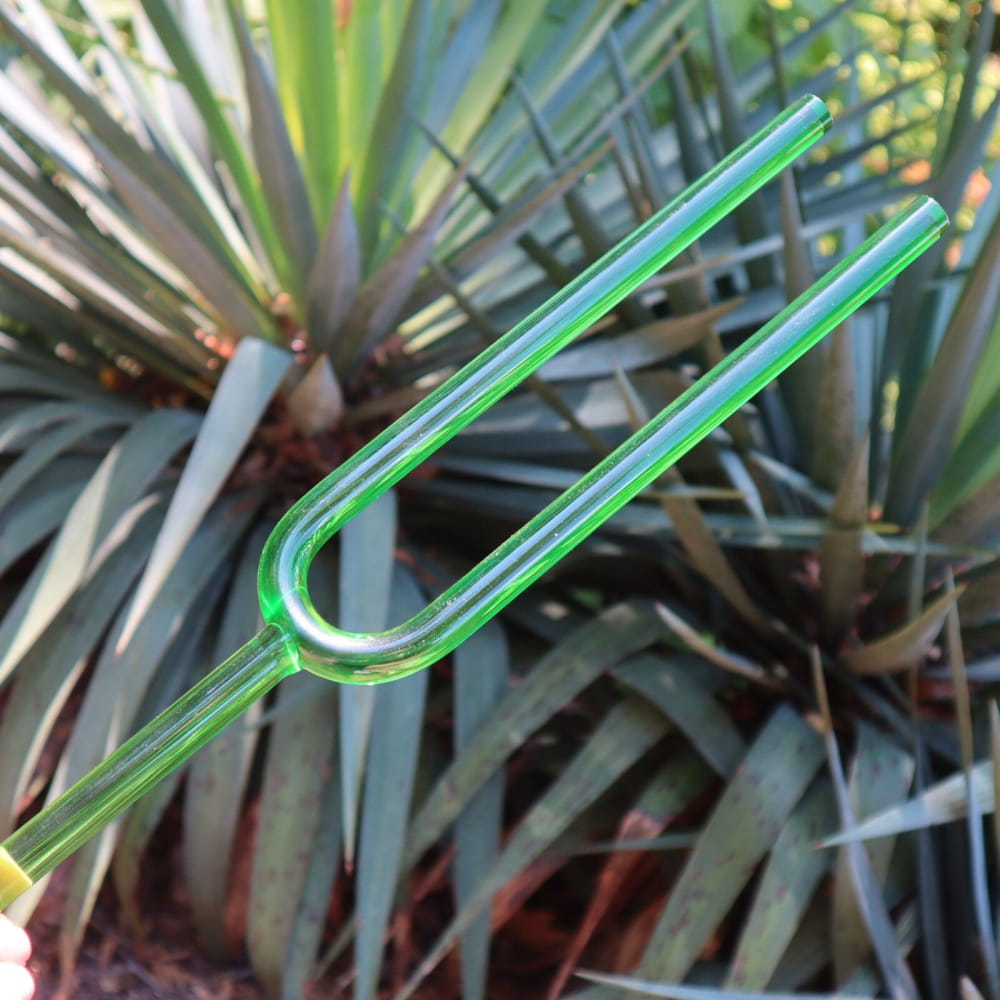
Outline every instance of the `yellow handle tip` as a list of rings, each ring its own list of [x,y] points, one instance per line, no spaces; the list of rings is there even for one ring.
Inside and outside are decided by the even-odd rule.
[[[0,847],[0,910],[2,910],[27,890],[33,883],[31,879],[22,869],[5,848]]]

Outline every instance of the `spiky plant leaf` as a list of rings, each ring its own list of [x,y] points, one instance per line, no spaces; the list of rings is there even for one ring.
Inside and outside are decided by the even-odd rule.
[[[645,974],[669,979],[684,978],[693,965],[701,948],[762,857],[773,847],[775,840],[799,798],[811,782],[821,762],[821,742],[816,733],[786,708],[781,708],[767,721],[729,782],[687,862],[647,944],[641,967]]]
[[[425,670],[392,685],[376,688],[368,761],[370,768],[366,782],[359,827],[356,961],[358,977],[354,994],[360,1000],[375,995],[382,964],[382,956],[396,889],[404,862],[412,793],[418,761],[428,678]],[[424,595],[410,573],[398,565],[392,584],[391,620],[407,621],[424,606]]]
[[[362,633],[376,633],[385,629],[389,621],[390,597],[393,579],[397,513],[396,495],[390,491],[368,506],[346,526],[342,538],[339,590],[340,620],[343,628]],[[339,731],[344,845],[347,861],[353,862],[362,783],[365,774],[371,728],[378,692],[372,687],[360,686],[343,690],[339,704]]]
[[[225,955],[225,913],[230,883],[234,840],[239,827],[243,799],[258,735],[254,722],[260,716],[260,706],[255,706],[232,730],[210,744],[192,760],[186,783],[184,809],[183,867],[193,919],[199,934],[211,953],[220,961]],[[265,540],[268,527],[266,523],[255,528],[235,569],[215,643],[214,663],[254,636],[258,630],[259,611],[256,605],[256,553]]]
[[[455,691],[455,750],[457,756],[468,746],[506,692],[510,670],[510,653],[504,632],[497,624],[490,623],[462,645],[455,653],[456,686]],[[502,773],[498,772],[476,793],[455,822],[455,883],[456,905],[460,908],[472,898],[481,872],[495,863],[501,834],[504,785]],[[460,950],[462,966],[463,996],[469,1000],[480,1000],[485,995],[488,967],[491,915],[488,907],[461,937]]]

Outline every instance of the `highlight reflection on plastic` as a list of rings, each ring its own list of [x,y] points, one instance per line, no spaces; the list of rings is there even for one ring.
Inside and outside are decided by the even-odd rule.
[[[259,593],[265,626],[260,633],[106,760],[0,845],[0,908],[4,907],[84,843],[284,677],[304,669],[334,681],[357,684],[390,681],[426,667],[450,652],[883,286],[936,239],[948,222],[942,209],[929,198],[918,199],[736,350],[439,598],[406,623],[377,635],[336,630],[316,613],[306,588],[309,566],[317,550],[361,508],[383,493],[792,161],[830,127],[829,113],[818,98],[799,100],[309,492],[282,519],[266,543],[259,567]]]

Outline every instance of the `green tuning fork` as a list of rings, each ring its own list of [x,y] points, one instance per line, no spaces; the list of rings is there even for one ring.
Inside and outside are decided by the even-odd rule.
[[[938,238],[948,222],[943,210],[931,199],[919,198],[856,250],[438,598],[406,623],[377,634],[348,633],[327,623],[314,609],[306,581],[315,553],[362,508],[392,486],[788,164],[827,130],[831,119],[821,100],[808,96],[798,101],[301,498],[280,521],[265,545],[259,568],[259,594],[264,626],[260,633],[109,757],[0,845],[0,909],[55,867],[284,678],[302,669],[344,683],[376,683],[396,679],[432,664],[449,653],[862,304]]]

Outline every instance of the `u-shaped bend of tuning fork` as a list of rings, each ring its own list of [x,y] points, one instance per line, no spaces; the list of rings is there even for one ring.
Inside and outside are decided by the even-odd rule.
[[[267,542],[260,566],[259,587],[264,618],[284,631],[304,668],[338,682],[365,683],[394,679],[429,665],[448,653],[713,429],[842,320],[937,238],[948,219],[931,199],[920,199],[851,255],[439,598],[405,624],[377,634],[351,633],[332,626],[318,614],[309,596],[307,574],[315,552],[361,508],[393,485],[686,246],[781,169],[828,128],[830,118],[821,100],[809,96],[796,103],[567,287],[465,367],[299,501],[281,521]]]

